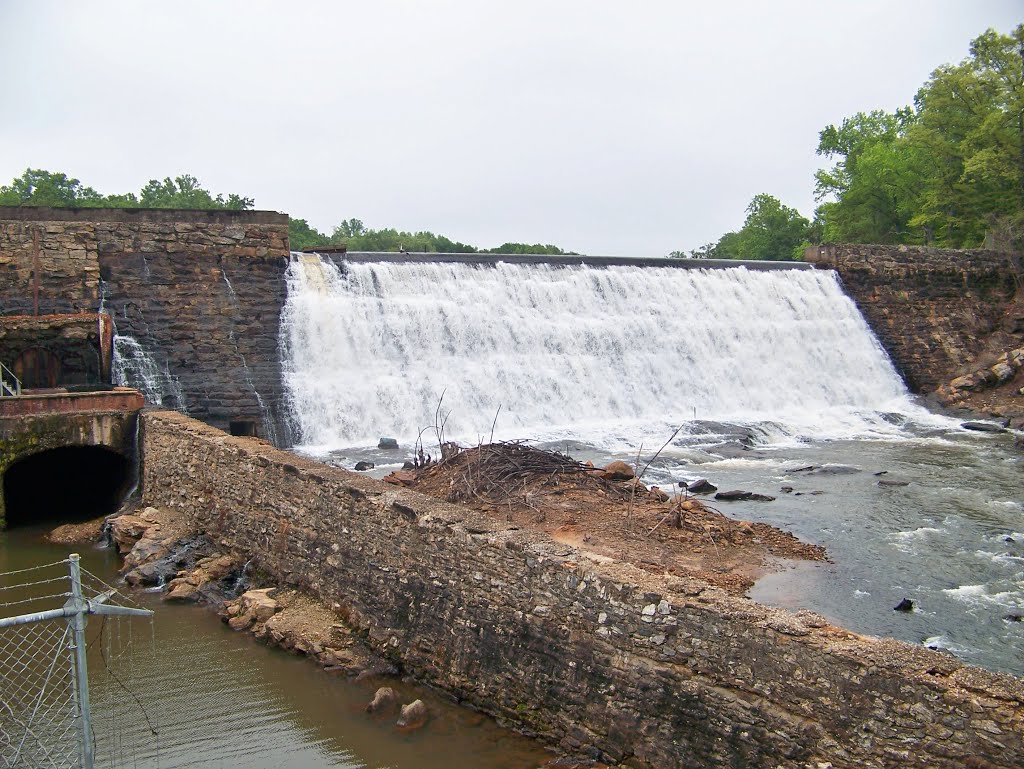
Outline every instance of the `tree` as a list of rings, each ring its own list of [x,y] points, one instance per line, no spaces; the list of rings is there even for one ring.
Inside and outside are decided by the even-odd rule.
[[[328,244],[330,240],[328,236],[311,227],[305,219],[289,218],[289,242],[291,250],[300,251]]]
[[[981,246],[994,234],[1020,230],[1016,224],[1024,220],[1024,23],[1007,36],[990,29],[971,42],[970,56],[958,64],[938,66],[916,95],[913,106],[891,113],[879,112],[859,113],[838,126],[830,125],[821,132],[818,153],[837,160],[834,166],[816,173],[816,195],[821,203],[815,219],[823,239],[859,242],[936,244],[951,247]]]
[[[909,225],[920,189],[921,165],[916,154],[907,145],[905,137],[908,126],[915,121],[912,110],[905,109],[890,113],[876,111],[858,114],[844,120],[840,126],[829,125],[820,133],[817,154],[838,159],[834,167],[816,172],[815,194],[819,201],[832,197],[820,210],[825,215],[821,227],[824,240],[887,243],[905,242],[910,236]]]
[[[765,260],[793,260],[802,258],[802,248],[798,249],[806,240],[810,222],[796,210],[782,204],[778,199],[766,194],[759,194],[753,198],[747,209],[747,216],[743,227],[739,233],[739,256],[744,259]]]
[[[486,253],[505,254],[535,254],[558,255],[565,255],[569,253],[556,246],[549,244],[530,244],[514,242],[507,242],[495,248],[488,249]]]
[[[65,173],[52,173],[46,170],[28,168],[22,176],[14,179],[10,185],[0,187],[0,205],[19,206],[37,206],[82,207],[103,205],[103,197],[91,187],[84,186],[78,179],[70,178]]]
[[[253,208],[254,202],[252,198],[231,194],[225,199],[221,193],[215,196],[200,186],[199,180],[193,176],[187,174],[173,178],[167,177],[162,181],[150,180],[140,192],[139,205],[146,208],[215,209],[245,210]]]
[[[746,210],[747,214],[743,227],[737,232],[726,232],[716,243],[709,243],[689,252],[689,258],[742,259],[757,260],[800,260],[810,235],[810,222],[795,209],[784,205],[776,198],[767,194],[759,194],[752,199]],[[668,256],[678,258],[686,256],[683,251],[674,251]]]

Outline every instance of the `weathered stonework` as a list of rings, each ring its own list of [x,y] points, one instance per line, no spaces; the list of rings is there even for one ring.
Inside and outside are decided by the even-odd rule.
[[[82,314],[73,315],[13,316],[0,316],[0,361],[7,365],[22,382],[23,386],[55,386],[102,384],[109,384],[111,380],[111,366],[113,323],[107,314]],[[53,381],[45,385],[29,382],[25,367],[29,364],[28,357],[51,357],[56,363],[56,370],[52,371]]]
[[[262,211],[196,211],[116,209],[61,209],[0,207],[0,315],[105,311],[114,318],[117,334],[137,339],[159,369],[166,369],[180,383],[189,413],[225,429],[233,420],[248,420],[258,425],[258,435],[289,443],[281,401],[282,389],[278,349],[278,323],[285,292],[284,277],[288,256],[287,215]]]
[[[919,247],[842,244],[811,247],[805,252],[805,260],[838,271],[849,295],[853,298],[911,389],[916,392],[930,392],[964,372],[984,349],[990,336],[999,330],[1017,290],[1017,282],[1024,278],[1005,254],[979,250],[947,250]]]
[[[137,419],[143,404],[141,395],[133,390],[117,389],[108,392],[62,393],[0,398],[0,483],[13,464],[33,455],[51,450],[75,446],[84,447],[103,447],[129,459],[135,455]],[[6,525],[4,488],[0,488],[0,530]],[[53,478],[55,484],[63,481],[58,478]]]
[[[1017,767],[1024,752],[1024,681],[966,666],[948,655],[898,642],[867,639],[832,626],[811,613],[791,614],[728,596],[695,581],[656,575],[555,543],[541,534],[513,529],[481,514],[276,450],[259,440],[231,437],[172,411],[143,414],[144,504],[178,510],[191,524],[284,585],[296,586],[339,608],[375,648],[413,675],[565,747],[636,767],[929,767]]]

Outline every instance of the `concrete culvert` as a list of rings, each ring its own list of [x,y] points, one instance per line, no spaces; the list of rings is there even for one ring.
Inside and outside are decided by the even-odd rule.
[[[31,455],[11,465],[3,475],[3,490],[7,527],[47,522],[65,522],[87,520],[115,512],[127,491],[130,478],[130,466],[126,457],[103,447],[83,446],[57,448]]]

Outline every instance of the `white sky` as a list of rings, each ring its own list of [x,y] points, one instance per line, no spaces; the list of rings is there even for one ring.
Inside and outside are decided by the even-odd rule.
[[[907,105],[935,67],[967,57],[969,41],[990,26],[1006,33],[1024,19],[1022,0],[866,0],[675,2],[480,0],[313,2],[274,0],[140,2],[95,0],[0,0],[0,185],[33,167],[66,172],[103,193],[138,191],[148,179],[192,173],[211,191],[254,196],[258,208],[284,211],[326,231],[351,216],[371,227],[428,230],[483,247],[512,240],[549,243],[591,254],[656,255],[699,246],[742,224],[749,199],[766,191],[811,217],[818,131],[858,111]]]

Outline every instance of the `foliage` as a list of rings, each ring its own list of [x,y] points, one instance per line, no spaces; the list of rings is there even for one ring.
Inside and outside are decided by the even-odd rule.
[[[139,193],[124,193],[105,196],[63,173],[55,173],[39,169],[28,169],[21,177],[14,179],[10,185],[0,187],[0,205],[22,206],[213,209],[245,210],[253,208],[254,199],[234,194],[213,194],[203,188],[197,178],[187,174],[161,180],[151,179]],[[331,245],[346,245],[350,251],[398,251],[448,253],[476,253],[476,247],[426,231],[416,232],[400,231],[392,228],[368,229],[361,220],[354,218],[342,220],[329,235],[318,231],[304,219],[292,218],[289,222],[289,239],[292,250],[302,250]],[[492,251],[501,254],[569,254],[555,245],[531,244],[507,242]]]
[[[556,246],[549,244],[529,244],[513,242],[506,242],[500,246],[487,250],[487,253],[502,254],[533,254],[556,255],[566,255],[574,252],[567,252]]]
[[[301,251],[329,244],[329,237],[310,226],[305,219],[289,218],[289,241],[291,250]]]
[[[39,206],[80,207],[104,205],[102,196],[92,188],[82,185],[78,179],[70,178],[65,173],[52,173],[45,170],[29,168],[21,177],[14,179],[10,185],[0,187],[0,205],[15,206]]]
[[[365,228],[359,220],[351,219],[342,222],[334,231],[330,239],[332,245],[346,245],[349,251],[369,251],[373,252],[394,251],[444,253],[473,253],[477,251],[475,247],[426,231],[412,233],[389,228],[375,230]]]
[[[939,66],[915,96],[914,106],[891,113],[878,112],[860,113],[820,132],[818,153],[837,162],[816,175],[816,194],[822,203],[815,215],[823,239],[859,242],[936,244],[951,247],[981,246],[998,234],[1015,230],[1005,222],[1018,221],[1024,210],[1024,23],[1007,36],[990,29],[971,42],[970,56],[959,64]]]
[[[150,180],[142,190],[139,197],[139,206],[146,208],[214,209],[244,210],[253,208],[254,202],[252,198],[231,194],[226,199],[220,193],[215,197],[201,187],[197,178],[186,174],[172,179],[168,177],[162,181]]]
[[[753,198],[747,208],[747,216],[743,226],[738,232],[727,232],[715,243],[709,243],[693,250],[687,255],[679,251],[670,252],[669,257],[765,260],[800,260],[809,235],[811,223],[795,209],[784,205],[775,196],[760,194]]]
[[[198,178],[186,174],[172,179],[168,177],[162,181],[150,180],[138,195],[127,193],[104,196],[63,173],[31,168],[7,186],[0,186],[0,205],[27,206],[143,208],[222,209],[245,210],[253,207],[253,199],[232,194],[226,198],[220,194],[215,196],[201,187]]]

